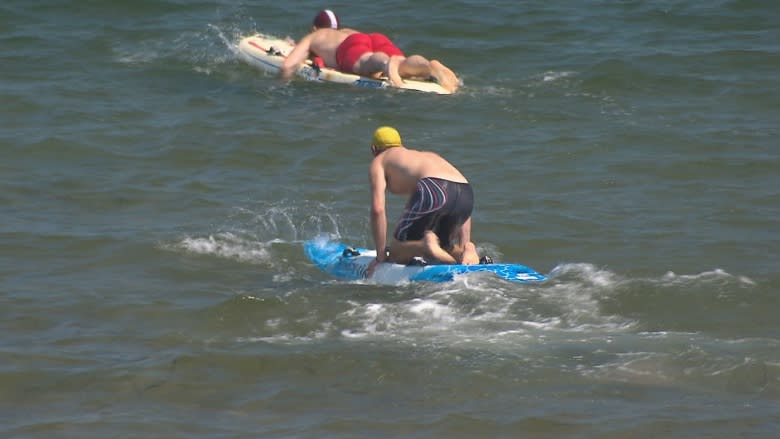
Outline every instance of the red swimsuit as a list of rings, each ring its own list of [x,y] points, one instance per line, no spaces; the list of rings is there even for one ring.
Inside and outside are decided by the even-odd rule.
[[[396,46],[384,35],[377,33],[366,34],[364,33],[354,33],[346,38],[337,49],[335,56],[339,70],[350,73],[354,73],[354,67],[356,63],[364,54],[372,52],[379,52],[384,53],[389,56],[404,56],[403,52]]]

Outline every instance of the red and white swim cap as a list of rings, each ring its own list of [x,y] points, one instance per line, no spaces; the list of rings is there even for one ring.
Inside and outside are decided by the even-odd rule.
[[[339,22],[338,18],[332,10],[326,9],[319,12],[316,16],[313,21],[313,26],[317,28],[326,28],[339,29]]]

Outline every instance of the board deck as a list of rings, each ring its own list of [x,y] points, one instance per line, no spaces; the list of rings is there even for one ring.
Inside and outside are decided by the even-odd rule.
[[[393,285],[418,281],[441,282],[451,281],[458,275],[477,272],[490,272],[503,279],[516,282],[537,282],[546,280],[545,276],[524,265],[503,263],[472,265],[441,265],[411,266],[385,262],[378,265],[372,277],[368,280],[381,284]],[[313,263],[325,272],[339,279],[352,280],[366,279],[366,271],[369,265],[376,257],[376,251],[368,249],[351,247],[343,243],[319,239],[310,241],[304,242],[304,251]]]
[[[259,33],[248,37],[242,38],[238,45],[238,54],[241,59],[251,65],[262,70],[277,75],[285,58],[292,50],[294,46],[287,41],[279,38]],[[327,67],[317,67],[308,61],[297,70],[297,75],[307,80],[338,83],[370,88],[388,88],[393,87],[386,78],[376,79],[343,72]],[[441,94],[452,94],[436,82],[430,81],[405,80],[402,89]]]

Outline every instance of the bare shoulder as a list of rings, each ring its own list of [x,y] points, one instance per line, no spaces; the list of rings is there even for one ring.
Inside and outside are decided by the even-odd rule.
[[[328,39],[341,38],[349,35],[356,32],[350,29],[340,29],[322,28],[314,31],[310,34],[313,38],[320,39]]]
[[[444,158],[440,154],[434,151],[426,150],[419,150],[407,149],[408,156],[413,156],[421,158],[425,158],[432,159],[430,158],[439,159]]]
[[[300,39],[295,45],[297,46],[305,44],[310,44],[312,40],[316,37],[316,31],[308,34],[300,38]]]
[[[368,173],[370,179],[373,184],[379,179],[383,179],[385,172],[385,164],[381,155],[373,158],[370,164]]]

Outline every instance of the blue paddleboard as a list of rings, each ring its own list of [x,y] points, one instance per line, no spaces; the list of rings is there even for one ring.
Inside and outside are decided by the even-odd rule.
[[[476,272],[490,272],[501,278],[516,282],[536,282],[546,280],[545,276],[526,266],[518,264],[500,263],[473,265],[438,265],[412,266],[386,262],[378,265],[372,277],[368,280],[381,284],[388,284],[392,285],[417,281],[442,282],[451,281],[457,275]],[[320,239],[304,242],[304,251],[314,264],[327,273],[339,279],[352,280],[366,279],[366,272],[369,265],[376,257],[375,250],[351,247],[343,243]]]

